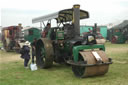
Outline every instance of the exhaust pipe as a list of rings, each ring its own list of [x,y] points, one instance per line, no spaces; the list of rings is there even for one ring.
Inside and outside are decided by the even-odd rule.
[[[73,18],[72,22],[74,26],[75,35],[78,36],[80,36],[80,5],[78,4],[74,5],[73,6]]]

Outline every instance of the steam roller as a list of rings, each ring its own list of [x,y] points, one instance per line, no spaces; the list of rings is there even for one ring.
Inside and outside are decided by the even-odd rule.
[[[108,72],[109,66],[109,64],[112,64],[112,62],[111,58],[108,58],[104,51],[105,49],[104,45],[91,45],[93,46],[87,45],[82,45],[78,46],[74,46],[72,50],[73,51],[72,54],[72,58],[73,56],[72,60],[70,56],[70,59],[63,61],[66,63],[70,64],[72,66],[72,70],[75,76],[83,78],[85,77],[89,77],[94,76],[103,75]],[[47,68],[52,67],[53,63],[53,62],[60,63],[56,61],[55,62],[57,55],[55,53],[55,48],[54,50],[52,44],[51,40],[50,40],[46,38],[41,38],[43,39],[38,40],[37,44],[38,44],[37,48],[35,49],[37,49],[36,56],[37,65],[41,67],[42,68]]]
[[[107,56],[105,53],[105,49],[104,44],[98,43],[96,38],[97,36],[97,32],[91,33],[96,30],[96,26],[95,28],[92,32],[88,32],[85,34],[84,35],[80,34],[80,20],[83,19],[89,18],[89,14],[87,11],[80,9],[80,5],[77,4],[72,7],[73,8],[61,10],[55,13],[35,18],[31,21],[34,23],[47,21],[51,23],[52,18],[53,19],[56,20],[57,24],[57,27],[51,27],[47,33],[47,27],[44,28],[43,34],[44,36],[38,40],[37,39],[36,50],[36,60],[37,66],[43,68],[47,68],[52,67],[53,63],[53,62],[61,64],[63,63],[67,65],[67,64],[71,64],[69,65],[72,66],[72,70],[75,75],[75,76],[83,78],[84,77],[95,76],[99,75],[103,75],[108,72],[109,66],[112,62],[113,61],[109,58]]]
[[[89,77],[94,76],[103,75],[108,72],[109,66],[109,64],[112,64],[112,61],[110,57],[109,59],[103,50],[105,50],[104,48],[101,50],[84,50],[80,51],[77,49],[80,49],[76,47],[76,49],[74,49],[74,61],[69,61],[72,65],[72,70],[76,76],[81,77]],[[76,54],[77,52],[78,54],[78,55]],[[84,47],[79,47],[82,48]],[[87,48],[89,48],[88,46]],[[95,48],[94,46],[93,48]]]

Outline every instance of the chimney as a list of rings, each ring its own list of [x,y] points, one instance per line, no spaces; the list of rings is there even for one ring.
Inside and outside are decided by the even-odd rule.
[[[74,26],[75,35],[78,36],[80,36],[80,5],[78,4],[74,5],[73,6],[73,18],[72,22]]]

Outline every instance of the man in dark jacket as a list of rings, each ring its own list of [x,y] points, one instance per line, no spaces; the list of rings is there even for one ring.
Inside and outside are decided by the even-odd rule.
[[[37,40],[36,37],[32,43],[31,42],[32,52],[32,63],[34,63],[34,56],[36,55],[35,51],[36,53],[36,44]]]
[[[30,50],[29,43],[30,42],[26,41],[24,46],[22,48],[20,52],[21,54],[21,58],[25,59],[24,60],[24,67],[27,68],[28,68],[28,63],[30,59],[30,53],[29,55]]]

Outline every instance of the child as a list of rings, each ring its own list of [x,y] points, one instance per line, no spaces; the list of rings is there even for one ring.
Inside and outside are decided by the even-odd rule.
[[[27,68],[28,68],[28,63],[30,59],[30,53],[29,55],[30,49],[29,45],[30,47],[30,43],[27,41],[26,41],[24,46],[22,48],[20,52],[21,54],[21,58],[25,59],[24,60],[24,67]]]

